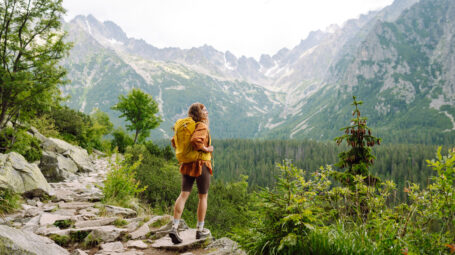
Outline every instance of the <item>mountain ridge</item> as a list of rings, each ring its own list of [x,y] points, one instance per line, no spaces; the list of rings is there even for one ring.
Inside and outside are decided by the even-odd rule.
[[[352,65],[362,60],[359,56],[371,54],[376,50],[373,45],[367,50],[365,45],[374,43],[375,34],[386,24],[393,24],[403,16],[411,6],[424,5],[426,1],[408,0],[396,0],[393,4],[381,10],[362,15],[357,19],[349,20],[341,27],[333,26],[324,31],[313,31],[293,49],[283,48],[272,56],[264,54],[257,60],[243,56],[237,57],[229,51],[221,52],[209,45],[187,49],[171,48],[159,49],[140,39],[128,38],[121,28],[112,22],[106,21],[102,23],[92,16],[78,16],[70,22],[66,24],[68,28],[74,27],[71,33],[84,34],[70,37],[76,41],[76,45],[87,43],[91,48],[96,42],[98,50],[83,50],[86,46],[76,47],[66,63],[68,67],[75,63],[87,66],[91,62],[85,62],[80,56],[89,56],[103,52],[105,58],[111,59],[115,64],[111,64],[130,74],[128,78],[117,76],[120,71],[114,72],[109,79],[108,72],[100,72],[101,76],[116,84],[123,83],[123,85],[111,88],[95,85],[85,85],[85,92],[74,93],[78,87],[72,84],[65,94],[89,95],[88,88],[111,90],[111,98],[104,97],[103,103],[113,104],[119,94],[126,93],[130,83],[153,95],[160,105],[160,113],[165,121],[159,131],[153,133],[153,137],[170,136],[173,121],[186,114],[186,108],[191,102],[200,101],[215,109],[211,110],[216,132],[219,137],[253,137],[329,139],[334,133],[326,128],[337,130],[342,120],[346,122],[347,117],[339,118],[339,114],[347,114],[348,95],[358,91],[359,84],[354,74],[368,70],[365,66]],[[366,107],[373,115],[372,124],[378,124],[379,112],[384,112],[389,107],[374,100],[375,94],[359,91],[362,99],[374,101],[376,107]],[[98,107],[93,98],[88,101],[79,99],[70,101],[70,106],[89,112],[90,107]],[[81,82],[91,76],[79,70],[70,69],[70,76]],[[430,103],[435,107],[451,104],[440,99]],[[453,113],[450,109],[443,113],[449,122]],[[188,99],[184,106],[177,106],[183,97]],[[105,106],[103,111],[107,111],[115,120],[116,115]],[[328,127],[322,127],[327,118],[333,118],[337,121],[328,121]],[[81,41],[79,37],[93,39],[89,42]],[[401,89],[405,85],[398,83],[396,89]],[[119,119],[114,121],[118,126],[122,123]],[[406,71],[406,65],[397,67]],[[423,97],[420,104],[427,104]],[[392,54],[388,52],[383,52],[384,56]],[[201,90],[209,94],[200,94]]]

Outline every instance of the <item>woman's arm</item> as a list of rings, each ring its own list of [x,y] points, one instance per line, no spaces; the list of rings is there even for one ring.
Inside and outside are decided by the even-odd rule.
[[[192,133],[191,142],[192,144],[194,149],[198,151],[209,152],[213,152],[213,146],[209,145],[208,144],[208,138],[207,140],[208,134],[208,130],[207,126],[203,123],[198,123],[193,134]]]

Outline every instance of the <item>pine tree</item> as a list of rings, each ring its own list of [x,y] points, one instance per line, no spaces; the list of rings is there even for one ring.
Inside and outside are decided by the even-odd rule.
[[[350,148],[350,150],[339,153],[339,162],[335,166],[341,169],[346,168],[345,172],[334,172],[333,174],[336,179],[345,185],[349,186],[353,184],[353,176],[360,175],[366,177],[365,181],[370,185],[374,185],[380,180],[376,177],[371,175],[368,168],[374,163],[375,157],[371,152],[371,148],[375,145],[379,145],[382,140],[371,135],[371,130],[367,125],[367,117],[362,117],[358,106],[362,104],[362,101],[357,101],[354,95],[352,104],[355,108],[352,114],[355,118],[351,119],[351,125],[348,126],[341,129],[345,134],[334,139],[339,146],[344,141],[344,139]]]

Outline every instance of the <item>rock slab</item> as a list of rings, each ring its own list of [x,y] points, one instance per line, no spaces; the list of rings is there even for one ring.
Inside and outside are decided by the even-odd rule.
[[[51,187],[36,164],[28,163],[26,159],[23,156],[16,152],[11,152],[7,154],[0,154],[0,170],[0,188],[10,189],[17,193],[29,195],[29,197],[38,196],[51,193]]]
[[[167,235],[157,240],[151,245],[153,248],[180,251],[184,251],[202,246],[206,241],[210,241],[213,237],[211,235],[205,238],[201,239],[196,239],[196,229],[187,229],[187,230],[179,232],[180,237],[183,239],[183,242],[179,244],[173,244],[170,237],[168,236]]]
[[[39,236],[33,233],[28,231],[24,231],[12,228],[4,225],[0,225],[0,254],[20,255],[24,254],[31,255],[69,255],[69,252],[56,244],[50,239],[45,237]]]

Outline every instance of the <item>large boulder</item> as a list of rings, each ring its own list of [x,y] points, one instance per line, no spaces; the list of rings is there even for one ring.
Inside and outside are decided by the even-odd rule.
[[[77,166],[79,172],[91,172],[95,169],[93,164],[86,150],[78,146],[75,146],[68,143],[59,139],[53,138],[46,138],[42,144],[43,151],[47,152],[53,152],[64,156],[71,159]]]
[[[44,142],[46,138],[46,137],[41,134],[35,127],[30,127],[29,132],[29,133],[40,141],[40,142]]]
[[[20,255],[24,254],[31,255],[64,255],[69,254],[69,252],[56,244],[51,239],[37,235],[31,232],[27,231],[20,230],[3,225],[0,225],[0,254]]]
[[[0,188],[10,189],[17,193],[24,194],[28,196],[38,196],[51,193],[51,188],[43,175],[37,165],[29,163],[27,161],[23,156],[15,152],[11,152],[7,154],[0,154]]]
[[[78,171],[78,167],[75,162],[71,159],[64,156],[51,151],[44,151],[42,155],[41,161],[39,167],[44,175],[48,181],[56,182],[65,180],[74,175]]]

